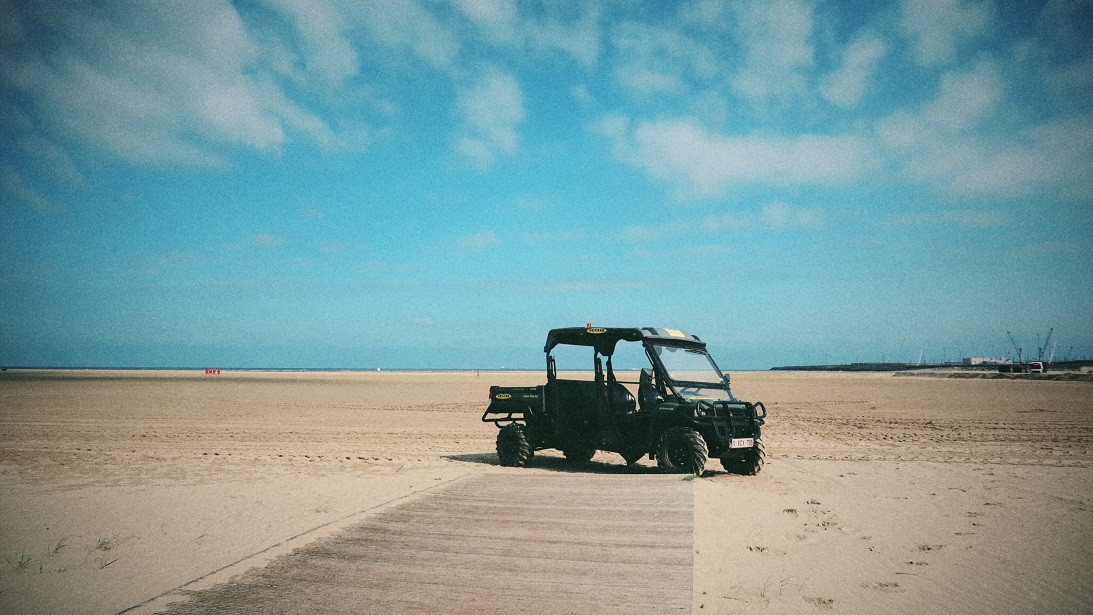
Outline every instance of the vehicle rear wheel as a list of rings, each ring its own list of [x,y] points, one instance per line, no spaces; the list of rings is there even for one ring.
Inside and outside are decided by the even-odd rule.
[[[701,435],[689,427],[683,426],[678,426],[667,429],[663,432],[658,440],[656,456],[659,467],[666,472],[677,473],[690,473],[696,476],[702,473],[707,459],[708,451],[707,446]]]
[[[528,442],[522,426],[514,423],[501,427],[497,437],[496,446],[500,465],[510,467],[523,467],[533,458],[533,451]]]
[[[761,441],[757,438],[754,446],[746,451],[742,457],[723,457],[721,461],[724,468],[727,472],[745,475],[755,475],[760,472],[765,461],[765,449]]]

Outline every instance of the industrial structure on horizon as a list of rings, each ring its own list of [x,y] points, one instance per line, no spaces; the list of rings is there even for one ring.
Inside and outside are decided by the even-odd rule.
[[[965,357],[958,362],[924,363],[920,354],[917,362],[858,362],[846,364],[773,367],[773,370],[812,371],[897,371],[961,367],[987,369],[996,367],[999,372],[1010,373],[1046,373],[1052,364],[1064,369],[1079,367],[1088,361],[1074,361],[1069,351],[1058,364],[1055,360],[1057,342],[1052,341],[1054,328],[1051,328],[1041,346],[1038,333],[1035,359],[1026,360],[1024,348],[1019,345],[1011,332],[1006,332],[1015,353],[1011,356],[1008,350],[1005,356],[1000,358],[978,357]]]

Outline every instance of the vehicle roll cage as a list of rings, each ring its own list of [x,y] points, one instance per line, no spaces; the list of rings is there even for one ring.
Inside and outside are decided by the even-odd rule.
[[[612,365],[612,356],[619,341],[641,342],[652,367],[659,389],[669,388],[674,396],[680,396],[674,385],[719,386],[729,386],[729,377],[722,372],[706,351],[706,344],[697,337],[677,330],[653,328],[612,328],[576,327],[550,330],[545,345],[548,383],[557,379],[557,367],[551,350],[560,345],[594,347],[595,382],[619,382],[631,384],[641,384],[641,382],[620,381],[615,376]],[[653,345],[674,346],[686,350],[699,351],[711,359],[711,365],[722,379],[721,383],[675,380],[671,378],[670,373],[653,349]],[[606,357],[606,375],[601,357]]]
[[[548,354],[558,345],[593,346],[599,354],[606,356],[612,355],[616,344],[620,340],[636,342],[647,339],[660,341],[690,348],[705,348],[706,344],[697,337],[677,330],[647,327],[643,328],[603,328],[590,326],[586,327],[564,328],[551,330],[548,334],[544,350]]]

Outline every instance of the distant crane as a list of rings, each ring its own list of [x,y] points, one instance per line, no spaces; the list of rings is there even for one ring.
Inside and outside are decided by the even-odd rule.
[[[1023,349],[1018,347],[1016,342],[1011,332],[1007,331],[1009,338],[1017,355],[1017,363],[1023,363]]]
[[[1049,346],[1050,342],[1053,332],[1053,326],[1049,331],[1044,343],[1043,347],[1038,347],[1038,360],[1042,361],[1045,349]]]
[[[1029,364],[1035,367],[1038,363],[1042,369],[1046,353],[1047,356],[1046,364],[1053,363],[1057,345],[1057,342],[1051,342],[1055,328],[1051,327],[1041,346],[1041,336],[1037,333],[1037,356],[1035,361]],[[1011,331],[1007,331],[1007,335],[1017,356],[1016,361],[1016,365],[1024,365],[1024,361],[1023,348],[1018,345]]]

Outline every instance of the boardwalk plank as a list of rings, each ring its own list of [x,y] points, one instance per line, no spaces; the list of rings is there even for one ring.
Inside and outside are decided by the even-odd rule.
[[[523,474],[483,474],[461,480],[427,496],[397,506],[246,573],[231,582],[189,593],[188,600],[167,606],[166,614],[333,613],[579,613],[689,612],[691,606],[693,553],[693,497],[691,484],[675,476],[603,476],[579,474],[550,475],[530,472]]]

